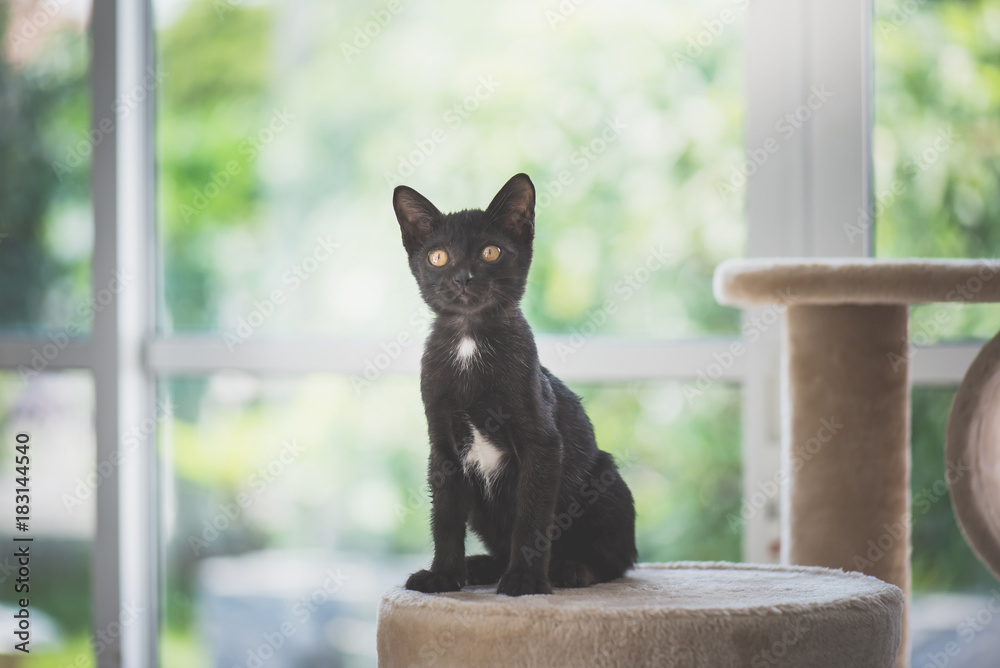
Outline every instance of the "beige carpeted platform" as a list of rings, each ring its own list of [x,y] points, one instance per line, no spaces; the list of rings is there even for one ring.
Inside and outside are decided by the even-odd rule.
[[[832,258],[756,258],[723,261],[716,269],[714,277],[714,293],[721,304],[748,306],[777,303],[788,304],[912,304],[942,302],[985,303],[1000,302],[1000,281],[991,280],[1000,272],[1000,261],[981,259],[932,260],[928,259]]]
[[[452,667],[492,667],[751,668],[887,668],[893,665],[900,641],[901,590],[870,576],[821,568],[696,562],[643,564],[618,581],[582,589],[563,589],[550,596],[506,597],[496,595],[493,587],[471,587],[456,593],[430,595],[394,588],[385,593],[378,612],[378,664],[381,668]]]

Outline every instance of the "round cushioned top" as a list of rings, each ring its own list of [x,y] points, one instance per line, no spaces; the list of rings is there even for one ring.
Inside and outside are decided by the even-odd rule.
[[[384,668],[422,666],[710,666],[714,668],[759,665],[778,667],[892,667],[900,640],[901,590],[867,575],[820,568],[743,564],[683,562],[640,565],[619,580],[582,589],[559,589],[552,596],[498,597],[494,587],[469,587],[460,592],[431,595],[394,588],[385,593],[379,611],[379,665]]]
[[[968,370],[954,399],[949,419],[946,438],[946,478],[949,484],[954,512],[965,537],[981,561],[1000,579],[1000,409],[1000,333],[982,348]]]
[[[938,260],[916,259],[900,260],[828,258],[784,259],[744,259],[723,261],[716,269],[714,277],[714,294],[719,303],[736,306],[751,306],[775,303],[788,305],[797,304],[905,304],[943,302],[1000,302],[1000,280],[993,280],[1000,272],[1000,262],[993,260]]]

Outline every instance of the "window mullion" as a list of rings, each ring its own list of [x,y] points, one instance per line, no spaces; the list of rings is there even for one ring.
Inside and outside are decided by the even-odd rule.
[[[93,564],[94,634],[103,641],[97,659],[99,668],[157,666],[157,549],[155,439],[145,439],[129,447],[124,438],[152,419],[152,384],[142,359],[143,343],[151,332],[151,303],[152,180],[151,124],[154,92],[149,83],[151,68],[151,10],[148,0],[96,0],[92,20],[92,132],[101,137],[93,150],[92,179],[95,230],[92,266],[92,297],[104,307],[96,312],[90,345],[95,391],[96,460],[103,479],[97,490],[97,524]]]
[[[812,256],[862,257],[870,254],[871,212],[871,4],[869,0],[834,3],[817,0],[754,0],[749,7],[746,43],[747,75],[747,158],[757,166],[747,181],[748,253],[749,257]],[[744,383],[743,419],[745,508],[744,557],[751,561],[773,561],[780,532],[779,501],[774,495],[753,496],[756,491],[774,489],[773,481],[780,479],[782,428],[779,407],[780,326],[762,328],[760,309],[746,312],[743,331],[753,334]],[[854,233],[860,219],[863,235]]]

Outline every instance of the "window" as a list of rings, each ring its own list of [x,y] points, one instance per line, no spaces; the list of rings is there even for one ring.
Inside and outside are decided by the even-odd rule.
[[[420,341],[430,321],[407,269],[390,203],[393,186],[411,184],[445,210],[485,205],[510,174],[526,170],[539,189],[536,253],[524,306],[546,364],[583,397],[601,446],[615,454],[637,501],[640,558],[769,561],[777,557],[779,495],[748,505],[743,493],[774,477],[778,461],[778,318],[757,331],[747,356],[733,356],[729,345],[757,325],[711,298],[711,275],[718,261],[744,255],[958,256],[992,254],[996,182],[994,123],[997,9],[992,1],[874,5],[782,1],[751,6],[746,0],[669,3],[635,0],[621,4],[510,2],[486,7],[453,1],[361,3],[176,0],[50,3],[22,0],[0,3],[0,105],[6,105],[0,139],[0,261],[0,472],[9,476],[13,434],[30,431],[40,452],[35,473],[62,501],[37,509],[39,553],[69,555],[50,583],[70,596],[41,591],[37,604],[59,635],[34,662],[106,664],[120,650],[124,666],[256,665],[279,653],[291,664],[373,665],[377,594],[427,562],[430,546],[424,470],[426,435],[417,384]],[[949,326],[930,331],[937,310],[914,309],[914,332],[929,332],[914,360],[914,495],[934,486],[947,402],[981,341],[1000,326],[990,308],[949,309]],[[917,590],[964,590],[985,582],[941,499],[914,527]],[[937,141],[949,142],[925,170],[906,161]],[[964,576],[947,580],[944,560]]]
[[[174,409],[160,439],[165,589],[160,645],[164,664],[243,664],[282,620],[281,610],[308,594],[320,601],[302,628],[328,630],[319,643],[290,637],[285,651],[370,665],[374,660],[374,599],[428,557],[427,444],[414,363],[430,320],[406,264],[390,202],[394,185],[414,185],[444,210],[485,205],[510,175],[526,170],[537,184],[538,234],[525,311],[542,340],[544,360],[583,394],[602,445],[619,459],[639,503],[639,542],[646,559],[739,559],[742,528],[729,520],[739,507],[739,392],[724,382],[686,398],[682,376],[669,368],[689,339],[735,334],[739,315],[714,303],[709,281],[715,263],[744,253],[742,199],[717,192],[742,151],[740,27],[732,16],[711,49],[689,47],[721,9],[636,1],[628,12],[599,6],[547,11],[528,1],[482,8],[450,1],[426,6],[305,3],[224,4],[195,0],[189,3],[156,3],[157,68],[168,74],[157,91],[157,237],[163,260],[154,359],[162,363],[158,396]],[[335,593],[324,588],[325,569],[317,569],[315,581],[262,586],[264,567],[290,571],[321,553],[346,577]],[[274,356],[297,376],[279,379],[239,360]],[[215,609],[231,611],[245,635],[210,625]],[[229,590],[227,568],[246,568],[245,584]],[[208,364],[189,363],[198,350],[213,350]],[[265,595],[270,603],[251,615],[248,606]]]

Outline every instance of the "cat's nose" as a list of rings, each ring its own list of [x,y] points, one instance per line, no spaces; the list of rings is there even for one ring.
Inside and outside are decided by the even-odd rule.
[[[460,287],[464,289],[468,286],[472,279],[472,275],[471,271],[467,270],[457,273],[453,278],[454,282]]]

